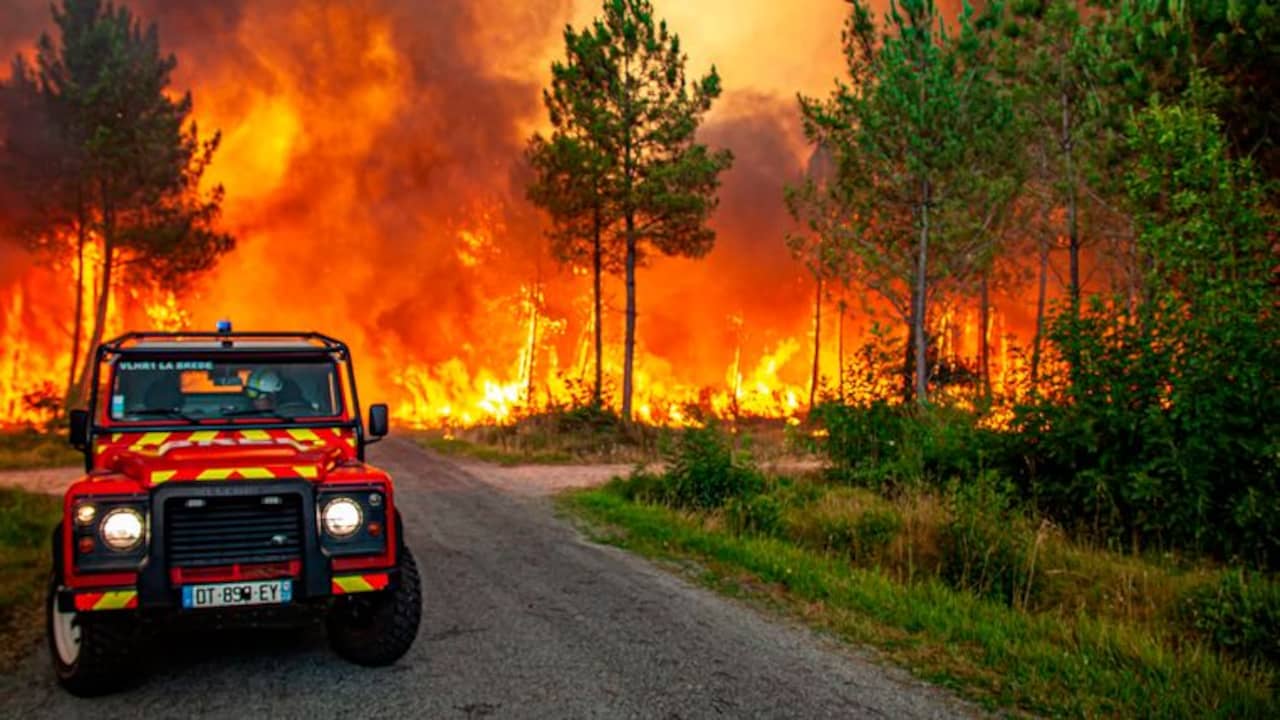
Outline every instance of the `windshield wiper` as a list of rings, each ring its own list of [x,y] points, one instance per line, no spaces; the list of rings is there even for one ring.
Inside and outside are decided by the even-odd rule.
[[[287,422],[296,422],[295,418],[280,413],[274,409],[262,408],[249,408],[247,409],[233,410],[221,412],[221,416],[225,418],[258,416],[267,416]]]
[[[140,416],[161,416],[169,418],[181,419],[189,423],[194,424],[200,422],[200,419],[173,408],[146,408],[127,412],[129,415]]]

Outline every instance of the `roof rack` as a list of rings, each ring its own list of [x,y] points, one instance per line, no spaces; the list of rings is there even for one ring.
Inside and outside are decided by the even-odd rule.
[[[234,349],[237,340],[251,340],[258,344],[264,344],[273,341],[284,343],[305,343],[315,350],[326,350],[346,353],[348,349],[344,343],[332,337],[316,332],[274,332],[252,331],[210,332],[198,331],[168,332],[149,331],[126,333],[103,343],[102,350],[110,352],[120,352],[138,348],[142,344],[151,342],[172,343],[172,350],[181,350],[184,344],[218,342],[222,348]]]

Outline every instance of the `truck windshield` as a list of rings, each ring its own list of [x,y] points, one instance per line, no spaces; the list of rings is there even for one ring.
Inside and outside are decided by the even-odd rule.
[[[109,416],[114,420],[129,422],[176,420],[190,422],[245,418],[288,420],[315,417],[332,417],[342,414],[340,385],[335,364],[330,361],[273,361],[222,359],[213,360],[127,357],[118,361],[111,391]]]

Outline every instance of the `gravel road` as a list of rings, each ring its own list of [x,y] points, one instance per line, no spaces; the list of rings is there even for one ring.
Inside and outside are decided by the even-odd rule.
[[[16,673],[0,677],[0,718],[215,717],[382,717],[599,717],[698,718],[702,717],[891,718],[972,716],[976,711],[952,696],[827,639],[710,592],[616,549],[590,543],[555,515],[551,504],[535,478],[474,463],[458,464],[393,438],[371,450],[371,459],[393,473],[410,544],[424,573],[425,621],[413,650],[393,668],[371,670],[349,665],[329,653],[320,627],[296,631],[225,632],[161,637],[155,645],[148,679],[135,690],[90,701],[73,698],[54,686],[43,645]]]

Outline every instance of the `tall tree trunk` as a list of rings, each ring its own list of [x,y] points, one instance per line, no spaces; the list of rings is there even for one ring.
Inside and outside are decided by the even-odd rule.
[[[64,401],[64,410],[68,411],[81,400],[77,392],[77,373],[79,366],[83,328],[85,265],[84,251],[87,240],[85,213],[82,205],[79,212],[77,235],[76,278],[72,340],[69,369]]]
[[[1039,246],[1039,272],[1035,322],[1035,329],[1030,371],[1030,382],[1033,390],[1038,383],[1045,324],[1047,285],[1049,266],[1050,248],[1048,239],[1042,236]]]
[[[731,389],[731,413],[734,424],[738,422],[740,409],[738,400],[741,390],[741,339],[742,337],[740,325],[735,333],[735,344],[732,375],[733,381],[733,385]]]
[[[929,236],[929,222],[930,186],[927,179],[922,182],[921,224],[916,273],[916,293],[917,307],[914,318],[915,358],[915,390],[917,402],[927,404],[928,400],[927,385],[928,375],[925,327],[927,315],[926,295],[927,289],[927,267]]]
[[[814,343],[812,369],[808,406],[811,413],[814,407],[817,387],[819,382],[820,364],[822,288],[823,284],[821,274],[816,274],[816,286],[814,320]]]
[[[981,275],[980,288],[980,304],[979,359],[979,367],[982,396],[984,400],[990,400],[991,394],[989,344],[990,309],[989,284],[989,270],[984,270]]]
[[[526,390],[525,405],[531,409],[533,405],[534,379],[534,374],[536,366],[536,359],[538,327],[540,316],[539,308],[540,294],[540,267],[539,276],[530,294],[530,329],[528,339],[526,373]]]
[[[633,373],[636,323],[636,284],[635,280],[637,256],[636,240],[633,214],[628,211],[626,219],[626,266],[625,270],[626,298],[626,313],[624,347],[624,367],[622,413],[623,420],[629,422],[632,416]]]
[[[624,368],[622,410],[622,421],[628,423],[632,420],[632,405],[636,315],[636,299],[635,278],[637,258],[637,242],[635,222],[634,183],[633,131],[639,119],[632,115],[631,103],[633,90],[630,72],[631,57],[629,50],[623,59],[623,78],[621,103],[624,128],[623,181],[623,211],[625,222],[625,238],[626,248],[625,263],[626,309],[624,345]]]
[[[101,188],[102,216],[102,237],[103,243],[99,282],[95,301],[96,305],[85,361],[80,370],[80,376],[76,384],[78,395],[87,401],[97,392],[97,388],[89,387],[96,362],[96,349],[102,341],[109,308],[116,247],[114,206],[110,199],[108,188],[104,182]]]
[[[96,349],[102,341],[110,302],[115,249],[111,236],[104,232],[103,256],[100,269],[100,282],[97,292],[95,312],[87,349],[86,359],[81,368],[76,387],[79,397],[87,401],[97,389],[89,386],[95,361]]]
[[[593,397],[593,403],[599,409],[602,405],[602,357],[603,351],[602,328],[602,266],[601,229],[601,208],[597,205],[594,210],[593,221],[593,268],[595,367]]]
[[[839,303],[838,336],[838,395],[840,403],[843,405],[845,401],[844,347],[844,323],[846,308],[845,300],[842,298]]]
[[[1078,211],[1078,193],[1076,171],[1074,160],[1074,143],[1071,133],[1071,112],[1067,95],[1064,91],[1061,96],[1062,110],[1061,146],[1064,158],[1067,186],[1067,229],[1069,253],[1069,295],[1072,317],[1078,317],[1081,290],[1080,275],[1080,257],[1081,240],[1079,234]]]
[[[916,319],[919,303],[917,299],[917,287],[912,283],[910,293],[910,305],[907,320],[907,336],[900,374],[902,385],[902,398],[904,403],[911,403],[915,397],[915,357],[916,337],[915,333]]]

